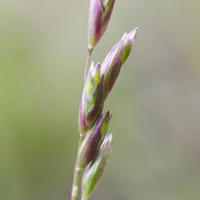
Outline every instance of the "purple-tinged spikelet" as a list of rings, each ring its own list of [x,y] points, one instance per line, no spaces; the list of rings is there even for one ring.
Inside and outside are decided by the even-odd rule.
[[[86,134],[93,126],[100,115],[101,115],[104,103],[103,96],[103,91],[104,77],[100,75],[100,63],[98,63],[94,68],[94,63],[92,63],[87,75],[84,87],[79,110],[79,123],[78,121],[80,135],[81,134]]]
[[[88,48],[91,52],[95,46],[103,35],[108,25],[112,12],[114,6],[115,0],[90,0],[89,16],[88,21]]]
[[[101,66],[100,73],[101,71],[101,76],[104,76],[104,98],[105,100],[112,89],[116,80],[121,69],[121,67],[124,63],[129,55],[133,44],[136,39],[138,29],[136,28],[129,33],[125,33],[121,39],[111,50],[107,55]]]
[[[96,187],[104,171],[108,160],[110,156],[111,147],[113,138],[112,134],[108,135],[106,135],[102,144],[96,156],[92,162],[89,165],[85,171],[85,172],[82,179],[82,199],[88,199]]]
[[[103,113],[98,119],[96,123],[92,129],[87,133],[81,145],[78,153],[77,162],[77,166],[81,169],[82,169],[90,162],[91,162],[97,153],[102,142],[104,138],[108,128],[109,123],[111,118],[110,113],[109,111],[106,111],[104,115]]]

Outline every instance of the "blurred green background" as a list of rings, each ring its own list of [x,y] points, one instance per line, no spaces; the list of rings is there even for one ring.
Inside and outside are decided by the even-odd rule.
[[[131,53],[122,70],[113,90],[105,104],[105,109],[109,109],[114,114],[108,132],[114,135],[112,154],[103,177],[90,200],[108,199],[113,200],[197,200],[200,196],[200,68],[200,0],[182,1],[157,1],[125,0],[116,2],[107,31],[93,52],[91,61],[102,62],[109,51],[119,40],[124,33],[131,31],[135,26],[139,28],[138,36]],[[29,0],[8,1],[2,0],[0,7],[0,200],[63,200],[70,199],[71,187],[79,137],[77,126],[78,111],[83,85],[83,77],[87,51],[87,41],[86,36],[89,1],[49,0]]]

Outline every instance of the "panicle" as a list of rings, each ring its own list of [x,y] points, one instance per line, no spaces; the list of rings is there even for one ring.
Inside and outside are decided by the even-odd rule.
[[[111,117],[110,113],[107,109],[107,111],[99,117],[96,123],[92,129],[87,133],[82,143],[78,152],[77,163],[78,168],[82,169],[90,162],[91,162],[97,153],[102,142],[106,134]]]
[[[106,30],[107,27],[111,16],[115,1],[116,0],[90,0],[89,14],[88,23],[88,35],[87,33],[88,41],[88,50],[92,51],[95,46],[103,35]]]
[[[122,66],[125,62],[131,51],[133,43],[135,42],[137,36],[138,28],[133,29],[130,33],[125,33],[117,44],[110,50],[102,64],[98,63],[95,65],[93,61],[88,71],[88,66],[91,54],[93,50],[103,35],[107,28],[115,2],[115,0],[90,0],[87,35],[88,43],[88,53],[85,70],[84,81],[84,86],[79,109],[79,115],[78,124],[80,136],[77,158],[75,167],[72,191],[71,200],[76,200],[78,192],[78,181],[80,172],[87,166],[82,178],[82,187],[81,200],[88,200],[98,183],[104,171],[111,152],[113,138],[112,134],[106,135],[110,121],[112,116],[108,110],[103,114],[102,114],[104,102],[112,89],[118,76]]]
[[[112,141],[113,141],[113,137],[112,134],[108,134],[110,135],[106,135],[102,144],[96,156],[92,162],[90,163],[86,169],[82,179],[82,200],[84,200],[88,199],[96,187],[104,171],[108,160],[110,156]]]
[[[101,74],[104,78],[104,98],[105,100],[112,89],[117,78],[121,69],[121,67],[124,63],[129,55],[133,44],[136,39],[138,28],[136,28],[129,33],[125,33],[121,39],[111,50],[107,55],[101,66],[100,70]]]

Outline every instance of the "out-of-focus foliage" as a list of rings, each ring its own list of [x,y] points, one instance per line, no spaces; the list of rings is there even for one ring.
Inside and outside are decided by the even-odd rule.
[[[105,34],[94,50],[91,61],[102,62],[109,51],[119,40],[123,34],[138,26],[138,36],[131,53],[122,70],[115,86],[105,104],[105,109],[109,109],[113,115],[108,132],[112,132],[114,137],[111,157],[101,181],[91,199],[136,200],[197,200],[200,195],[200,65],[200,25],[200,1],[196,0],[186,1],[134,1],[125,0],[116,2],[108,28]],[[78,111],[83,85],[84,68],[87,52],[87,21],[89,5],[89,1],[38,1],[9,0],[1,2],[0,9],[0,176],[0,200],[59,200],[70,199],[70,195],[78,143]]]

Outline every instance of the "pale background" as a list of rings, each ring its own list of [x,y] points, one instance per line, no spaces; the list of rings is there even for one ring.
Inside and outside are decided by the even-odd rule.
[[[117,0],[113,12],[107,31],[95,49],[90,61],[102,62],[108,52],[118,41],[125,32],[130,32],[135,26],[139,28],[138,36],[131,53],[121,72],[113,90],[105,104],[105,109],[109,109],[114,114],[108,132],[114,135],[113,147],[111,157],[101,181],[90,200],[197,200],[200,196],[200,70],[200,0],[182,1],[172,1]],[[83,86],[83,77],[87,51],[87,42],[86,38],[89,1],[49,0],[2,0],[0,6],[0,200],[65,200],[70,198],[73,170],[77,151],[78,139],[77,121],[79,104]]]

